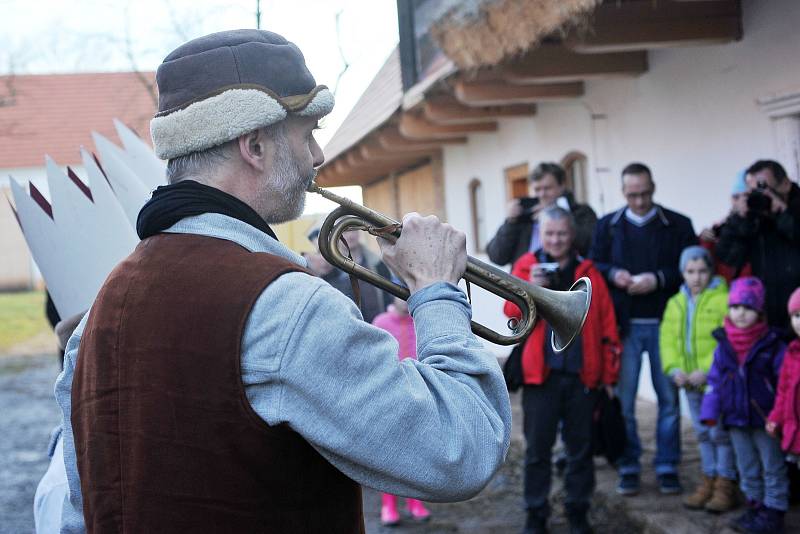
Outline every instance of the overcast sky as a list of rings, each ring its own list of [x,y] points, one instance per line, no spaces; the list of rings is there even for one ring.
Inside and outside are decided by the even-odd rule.
[[[255,26],[256,0],[236,0],[225,2],[210,0],[94,0],[74,1],[0,0],[0,73],[39,73],[142,70],[155,70],[165,55],[187,39],[218,31]],[[261,28],[279,33],[300,47],[317,82],[334,88],[344,65],[337,42],[336,14],[340,12],[340,41],[343,53],[350,66],[342,77],[336,92],[337,105],[317,135],[321,145],[325,144],[398,42],[396,0],[261,0]]]

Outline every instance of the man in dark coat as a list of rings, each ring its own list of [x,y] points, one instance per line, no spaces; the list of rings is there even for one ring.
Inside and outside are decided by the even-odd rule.
[[[635,405],[643,353],[648,352],[653,385],[658,398],[657,451],[654,462],[661,492],[667,494],[681,491],[676,469],[680,461],[679,411],[677,390],[662,371],[659,352],[659,325],[667,300],[679,289],[682,278],[679,269],[679,258],[683,248],[698,243],[691,222],[684,216],[653,203],[655,187],[649,168],[641,163],[632,163],[622,171],[622,184],[627,206],[605,216],[598,222],[590,255],[609,283],[618,321],[623,337],[623,350],[619,383],[619,394],[626,422],[628,442],[625,453],[619,463],[620,481],[617,491],[624,495],[633,495],[639,491],[641,445],[638,436],[635,415]]]
[[[743,213],[732,213],[722,226],[715,252],[719,260],[738,268],[750,263],[753,275],[758,277],[764,282],[766,289],[766,315],[770,325],[783,328],[790,326],[785,302],[793,290],[800,285],[800,187],[790,180],[785,170],[779,163],[769,160],[759,160],[747,169],[748,201]]]
[[[521,256],[527,252],[535,252],[541,248],[538,225],[538,215],[543,209],[556,205],[571,212],[576,224],[575,246],[580,256],[586,256],[590,247],[597,216],[589,205],[577,203],[565,186],[566,174],[563,168],[558,164],[545,162],[538,165],[529,176],[529,194],[538,200],[530,210],[524,210],[519,198],[509,202],[507,218],[494,237],[487,245],[486,250],[490,260],[499,265],[514,263]]]

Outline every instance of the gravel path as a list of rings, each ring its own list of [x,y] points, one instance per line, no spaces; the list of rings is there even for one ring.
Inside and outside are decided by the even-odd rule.
[[[60,414],[53,396],[53,384],[59,372],[59,367],[55,354],[43,354],[38,356],[0,357],[0,448],[0,534],[19,534],[34,532],[34,524],[32,510],[34,493],[39,480],[48,467],[47,447],[51,430],[60,422]]]

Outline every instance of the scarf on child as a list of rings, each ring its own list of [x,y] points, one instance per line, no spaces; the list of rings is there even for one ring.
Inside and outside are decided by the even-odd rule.
[[[750,351],[756,342],[767,333],[769,327],[766,322],[762,320],[747,328],[737,328],[727,316],[724,325],[726,336],[737,355],[737,359],[740,366],[743,365]]]

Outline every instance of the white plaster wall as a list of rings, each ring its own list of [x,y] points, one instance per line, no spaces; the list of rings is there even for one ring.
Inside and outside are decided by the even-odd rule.
[[[649,71],[638,78],[600,80],[587,83],[584,99],[540,105],[536,117],[502,119],[497,133],[471,135],[467,145],[444,148],[445,193],[447,218],[453,225],[470,233],[472,228],[468,194],[470,179],[481,179],[486,209],[486,226],[490,238],[504,219],[506,195],[503,168],[524,162],[557,161],[573,149],[588,155],[588,190],[591,206],[601,215],[622,206],[619,173],[628,162],[639,160],[651,166],[657,186],[656,201],[692,218],[696,231],[725,216],[729,206],[729,192],[737,173],[758,158],[779,158],[772,122],[758,106],[757,98],[800,88],[800,4],[797,0],[743,1],[744,40],[720,45],[668,49],[649,52]],[[479,293],[474,300],[474,318],[490,325],[504,325],[500,301]],[[499,353],[508,353],[506,348],[492,347]]]

